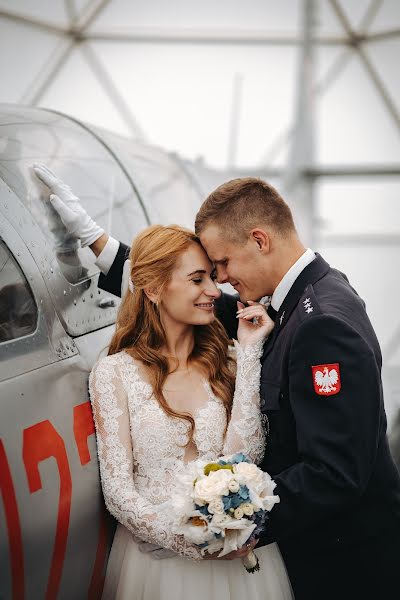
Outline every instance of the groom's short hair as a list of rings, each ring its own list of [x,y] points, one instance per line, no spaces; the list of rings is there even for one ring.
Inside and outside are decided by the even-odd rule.
[[[250,177],[230,180],[217,188],[206,198],[197,214],[195,222],[195,230],[197,235],[201,234],[207,226],[213,224],[221,227],[228,238],[233,241],[242,242],[246,240],[251,229],[258,227],[268,226],[272,228],[283,238],[296,231],[291,211],[289,207],[274,187],[261,179]]]

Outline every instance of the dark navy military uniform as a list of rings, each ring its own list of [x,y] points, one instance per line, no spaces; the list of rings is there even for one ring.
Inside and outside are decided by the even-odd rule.
[[[297,278],[275,317],[275,328],[266,342],[262,359],[261,389],[262,409],[267,418],[268,439],[262,467],[275,479],[280,502],[271,512],[267,530],[259,545],[278,541],[297,600],[400,599],[400,504],[400,479],[389,450],[386,435],[386,422],[382,394],[380,348],[363,303],[344,275],[331,267],[318,255]],[[107,277],[100,280],[98,285],[119,295],[126,247],[122,246]],[[218,304],[217,313],[232,338],[236,332],[236,298],[223,295]]]
[[[400,479],[388,448],[380,371],[382,359],[378,342],[362,301],[343,274],[333,269],[318,255],[297,278],[276,315],[274,330],[264,347],[261,381],[262,409],[269,421],[269,435],[262,467],[274,478],[281,501],[270,514],[269,531],[262,542],[278,541],[297,599],[342,598],[400,598],[400,578],[397,573],[400,551]],[[336,371],[325,386],[322,379],[324,372]]]

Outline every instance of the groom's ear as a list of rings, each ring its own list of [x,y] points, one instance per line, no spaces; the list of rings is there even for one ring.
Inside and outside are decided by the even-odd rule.
[[[254,228],[256,229],[251,230],[249,235],[249,239],[256,244],[259,251],[264,254],[268,253],[270,250],[270,246],[271,242],[269,234],[265,230],[258,228]]]

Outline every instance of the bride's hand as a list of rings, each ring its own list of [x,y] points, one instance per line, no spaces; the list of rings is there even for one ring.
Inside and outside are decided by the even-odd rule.
[[[218,558],[220,551],[213,554],[209,554],[205,553],[203,560],[234,560],[238,558],[244,558],[250,552],[255,548],[258,543],[259,539],[254,539],[249,543],[244,545],[239,549],[223,556]]]
[[[237,302],[238,309],[237,316],[239,320],[238,331],[238,340],[241,346],[245,346],[252,345],[265,338],[270,334],[274,327],[274,323],[267,313],[264,306],[259,303],[248,301],[249,306],[245,307],[241,302]]]

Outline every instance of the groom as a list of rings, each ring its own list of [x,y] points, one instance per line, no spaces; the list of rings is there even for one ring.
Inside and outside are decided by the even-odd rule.
[[[255,300],[271,294],[270,314],[275,320],[275,328],[265,344],[262,360],[261,395],[268,437],[263,467],[276,481],[280,502],[271,513],[266,532],[258,546],[278,541],[297,600],[325,600],[397,598],[400,592],[400,579],[397,575],[400,546],[400,479],[388,449],[381,379],[381,351],[363,302],[343,274],[329,266],[321,256],[304,247],[298,237],[289,207],[273,187],[259,179],[246,178],[230,181],[220,186],[206,199],[196,217],[196,232],[215,266],[219,283],[229,282],[239,294],[242,301]],[[110,238],[93,222],[67,187],[41,166],[36,172],[58,197],[52,197],[52,204],[71,233],[95,251],[98,266],[106,274],[101,276],[98,285],[115,294],[119,294],[127,247]],[[218,314],[231,337],[236,335],[236,301],[224,293],[218,307]]]

